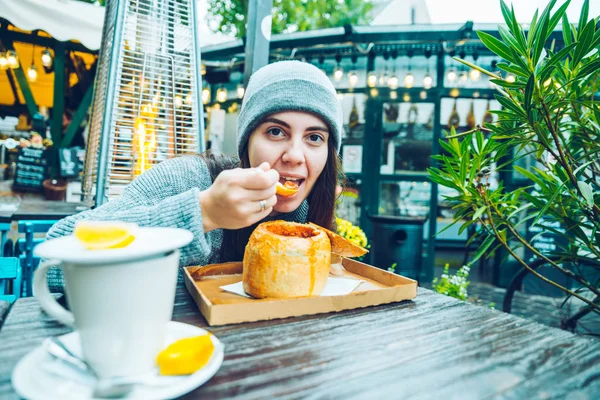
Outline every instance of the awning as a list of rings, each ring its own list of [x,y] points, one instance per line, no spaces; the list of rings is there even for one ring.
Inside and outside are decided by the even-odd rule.
[[[98,50],[101,43],[102,29],[104,18],[104,7],[98,7],[84,2],[69,0],[2,0],[0,11],[0,17],[4,18],[20,29],[28,31],[43,30],[59,41],[78,41],[91,50]]]

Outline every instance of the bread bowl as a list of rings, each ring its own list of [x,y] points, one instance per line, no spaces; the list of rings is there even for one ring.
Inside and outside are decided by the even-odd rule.
[[[243,264],[243,286],[246,293],[256,298],[284,298],[316,296],[322,292],[326,284],[330,267],[331,249],[330,240],[324,230],[315,225],[311,225],[284,221],[278,221],[263,222],[253,232],[245,249]]]

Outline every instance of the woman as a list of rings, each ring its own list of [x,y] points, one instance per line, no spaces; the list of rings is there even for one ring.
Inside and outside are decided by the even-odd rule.
[[[179,157],[162,162],[133,181],[125,190],[122,196],[99,207],[61,220],[47,234],[48,239],[70,234],[79,219],[132,221],[141,226],[159,226],[183,228],[191,231],[196,239],[182,250],[180,264],[184,266],[242,260],[245,246],[253,229],[262,221],[276,219],[299,222],[312,222],[331,229],[334,222],[335,192],[340,166],[338,155],[343,127],[342,109],[333,86],[325,74],[313,65],[297,61],[285,61],[267,65],[253,74],[248,85],[238,120],[238,145],[239,161],[223,156],[208,155]],[[290,197],[276,195],[275,186],[278,181],[297,180],[299,191]],[[49,284],[52,290],[62,290],[62,277],[58,268],[49,274]]]

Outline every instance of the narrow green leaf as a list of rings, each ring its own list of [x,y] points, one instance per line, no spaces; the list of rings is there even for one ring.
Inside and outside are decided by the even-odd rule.
[[[562,30],[563,38],[565,45],[568,45],[572,43],[572,34],[570,24],[568,20],[568,18],[566,14],[564,14],[562,18]]]
[[[453,59],[462,63],[470,67],[479,71],[484,74],[493,78],[499,78],[499,76],[494,74],[479,66],[461,59],[457,57],[453,57]]]
[[[593,40],[595,28],[595,23],[592,19],[586,26],[579,29],[584,29],[580,33],[578,39],[579,44],[575,50],[573,60],[572,68],[575,68],[579,62],[583,59],[584,56],[588,54],[591,49],[589,47]]]
[[[502,87],[510,89],[514,89],[519,90],[517,89],[522,89],[525,87],[525,83],[521,82],[509,82],[505,80],[501,79],[489,79],[490,82]]]
[[[533,94],[534,86],[534,75],[532,74],[529,78],[529,79],[526,86],[524,94],[524,100],[523,105],[528,114],[531,108],[532,94]]]
[[[508,29],[501,25],[499,25],[498,28],[499,33],[503,40],[515,49],[519,50],[519,55],[524,55],[528,54],[526,49],[521,47],[520,43],[517,40],[508,30]]]
[[[577,46],[577,42],[568,45],[552,56],[541,69],[538,75],[539,76],[539,80],[542,84],[548,78],[554,66],[564,59],[571,51],[571,50]]]
[[[538,61],[539,60],[545,45],[548,35],[549,17],[547,13],[543,13],[540,22],[540,28],[537,30],[535,39],[534,40],[535,45],[532,54],[532,62],[534,66],[537,65]]]
[[[486,238],[478,249],[474,256],[474,257],[469,263],[469,265],[472,265],[481,258],[484,254],[494,242],[496,240],[495,236],[491,235]]]
[[[580,69],[575,79],[583,79],[594,73],[599,69],[600,69],[600,59],[597,59],[591,62],[590,62]]]
[[[581,32],[581,31],[586,24],[588,19],[589,9],[589,0],[585,0],[581,11],[578,26],[578,31]]]
[[[467,152],[467,154],[463,153],[461,157],[460,168],[459,174],[461,181],[464,184],[466,182],[468,166],[469,164],[469,156]]]
[[[582,181],[578,181],[578,187],[588,206],[589,207],[593,207],[594,203],[593,189],[589,183]]]
[[[548,28],[549,32],[552,32],[555,28],[560,20],[566,15],[566,10],[569,5],[571,0],[567,0],[557,11],[551,18],[550,21]]]
[[[452,155],[457,156],[458,156],[458,154],[455,150],[454,147],[447,143],[443,140],[440,140],[439,142],[442,147],[448,152]]]
[[[527,44],[529,48],[532,46],[533,39],[535,35],[535,30],[537,25],[538,17],[538,11],[537,8],[532,19],[528,33]]]
[[[529,171],[523,168],[518,166],[514,166],[515,170],[522,174],[524,176],[531,180],[543,189],[543,188],[547,188],[547,186],[540,178]]]
[[[500,1],[500,2],[502,14],[507,25],[514,33],[515,30],[515,26],[514,26],[511,12],[506,4],[503,0]]]
[[[506,97],[501,95],[495,95],[496,100],[505,108],[510,110],[516,113],[520,116],[522,117],[526,117],[526,113],[525,112],[520,106],[521,105],[516,104]]]
[[[539,43],[539,38],[541,31],[543,27],[543,20],[549,21],[549,15],[551,10],[554,6],[557,0],[551,0],[547,5],[540,16],[535,28],[530,31],[529,46],[533,48],[533,43]],[[546,30],[548,25],[546,24]]]
[[[500,69],[504,71],[509,72],[522,77],[527,78],[529,77],[530,73],[529,71],[524,69],[517,65],[511,65],[504,63],[498,63],[497,66]]]
[[[483,150],[484,144],[484,137],[482,132],[480,131],[482,130],[478,130],[476,133],[475,138],[477,146],[477,154],[481,154]]]
[[[511,52],[509,47],[504,43],[493,36],[485,32],[481,31],[477,31],[478,36],[485,46],[494,53],[508,61],[517,62],[514,58]]]
[[[480,218],[487,208],[487,206],[482,206],[476,210],[472,218],[473,222],[474,221]]]

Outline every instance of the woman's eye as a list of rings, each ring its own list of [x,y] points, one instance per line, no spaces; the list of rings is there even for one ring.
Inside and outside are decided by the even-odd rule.
[[[271,128],[266,131],[272,136],[277,137],[283,136],[284,132],[281,129],[277,128]]]
[[[319,143],[317,142],[322,142],[324,141],[322,136],[317,134],[312,134],[309,136],[309,140],[312,142]]]

